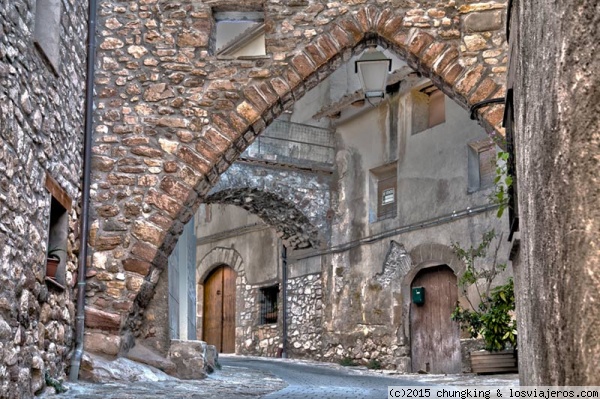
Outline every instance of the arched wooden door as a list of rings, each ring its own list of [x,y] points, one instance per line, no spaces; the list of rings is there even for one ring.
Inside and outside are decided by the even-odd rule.
[[[222,265],[213,270],[206,279],[204,283],[203,318],[203,340],[209,344],[214,345],[220,353],[231,353],[235,352],[235,309],[236,287],[236,272],[228,266]]]
[[[457,279],[452,270],[445,265],[422,269],[414,279],[411,285],[411,296],[413,287],[425,287],[425,297],[424,304],[417,305],[411,301],[410,312],[411,354],[413,373],[422,370],[435,374],[456,373],[461,373],[460,329],[457,323],[449,319],[458,299]]]

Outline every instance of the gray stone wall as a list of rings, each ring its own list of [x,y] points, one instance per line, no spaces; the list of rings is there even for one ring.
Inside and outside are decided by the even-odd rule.
[[[74,308],[74,285],[79,247],[79,210],[85,81],[86,2],[60,1],[60,26],[44,25],[48,32],[59,29],[59,62],[55,70],[45,59],[45,55],[34,44],[36,2],[32,0],[17,0],[0,3],[0,125],[0,240],[0,357],[4,360],[0,372],[0,398],[30,397],[44,388],[44,374],[63,378],[73,342]],[[53,177],[72,200],[73,208],[68,214],[66,261],[60,278],[65,288],[60,289],[45,281],[45,270],[51,197],[45,186],[46,173]]]
[[[506,3],[494,1],[475,3],[462,0],[405,2],[396,0],[337,2],[261,2],[265,14],[267,57],[255,59],[224,59],[214,55],[213,7],[221,5],[214,2],[150,0],[145,1],[104,1],[99,6],[99,70],[95,78],[97,97],[94,156],[97,166],[93,180],[98,184],[92,200],[97,239],[92,245],[113,269],[110,273],[138,281],[149,275],[142,284],[130,289],[125,283],[113,285],[110,290],[94,289],[89,291],[91,307],[114,319],[126,319],[120,332],[110,331],[115,341],[121,340],[124,352],[130,347],[143,312],[153,294],[159,274],[182,229],[218,178],[265,128],[270,122],[338,68],[341,63],[362,52],[367,44],[379,44],[387,48],[424,76],[429,76],[448,95],[465,107],[502,92],[505,73],[505,50],[503,32],[499,22]],[[492,106],[479,111],[478,116],[483,125],[496,130],[502,118],[502,106]],[[241,9],[254,8],[259,4],[241,2]],[[482,19],[490,23],[477,24],[474,20],[491,15]],[[103,286],[103,281],[92,278],[94,285]]]
[[[247,284],[244,271],[238,273],[237,290],[237,298],[236,311],[237,315],[236,332],[236,353],[248,355],[252,355],[273,357],[277,356],[279,350],[281,346],[282,328],[282,306],[278,306],[278,312],[277,323],[261,324],[260,305],[260,286]],[[278,304],[282,304],[281,290],[278,297]]]
[[[319,273],[289,279],[287,284],[288,328],[288,340],[287,349],[288,357],[303,358],[323,359],[322,346],[322,337],[323,327],[322,322],[323,298],[321,274]]]
[[[330,217],[331,197],[333,178],[331,173],[291,168],[282,168],[261,164],[251,164],[244,162],[236,162],[223,174],[207,196],[206,202],[210,202],[238,205],[259,216],[267,223],[275,228],[290,248],[316,247],[327,244],[331,229]]]
[[[511,82],[514,88],[516,154],[521,238],[521,248],[515,263],[515,289],[519,319],[519,365],[521,385],[600,385],[600,280],[598,276],[600,261],[600,183],[598,179],[600,167],[600,59],[597,51],[600,4],[594,0],[551,2],[536,0],[513,0],[510,38],[511,42],[511,68],[514,72]]]

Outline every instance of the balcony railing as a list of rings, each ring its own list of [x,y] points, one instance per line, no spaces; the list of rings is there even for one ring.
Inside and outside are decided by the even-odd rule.
[[[241,156],[242,159],[297,166],[304,168],[323,168],[329,170],[333,168],[335,160],[335,147],[333,131],[327,129],[308,125],[276,120],[251,144]]]

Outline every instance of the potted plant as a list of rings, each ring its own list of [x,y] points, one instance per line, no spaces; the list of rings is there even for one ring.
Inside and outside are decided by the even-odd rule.
[[[55,247],[48,250],[47,256],[46,271],[46,276],[53,279],[56,279],[56,275],[58,267],[60,263],[61,259],[59,255],[60,252],[65,252],[64,249],[59,248]]]
[[[458,322],[463,330],[467,331],[472,338],[482,338],[484,343],[484,351],[476,352],[471,352],[471,361],[472,371],[476,373],[511,372],[517,371],[517,363],[516,356],[517,340],[516,321],[514,317],[515,306],[514,285],[511,277],[505,284],[494,286],[494,282],[500,273],[505,270],[506,264],[497,264],[497,255],[502,237],[501,233],[494,253],[492,263],[489,268],[485,268],[482,264],[491,243],[496,236],[493,230],[484,234],[481,243],[476,247],[464,249],[456,243],[451,244],[458,258],[464,261],[466,265],[466,270],[459,280],[459,287],[470,306],[464,308],[459,302],[451,316],[452,320]],[[479,303],[475,307],[469,298],[468,291],[469,287],[473,287],[479,298]]]

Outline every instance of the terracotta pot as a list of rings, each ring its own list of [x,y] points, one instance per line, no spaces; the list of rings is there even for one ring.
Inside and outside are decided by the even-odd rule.
[[[58,267],[60,261],[61,260],[52,258],[48,258],[47,260],[46,269],[46,276],[55,279]]]

